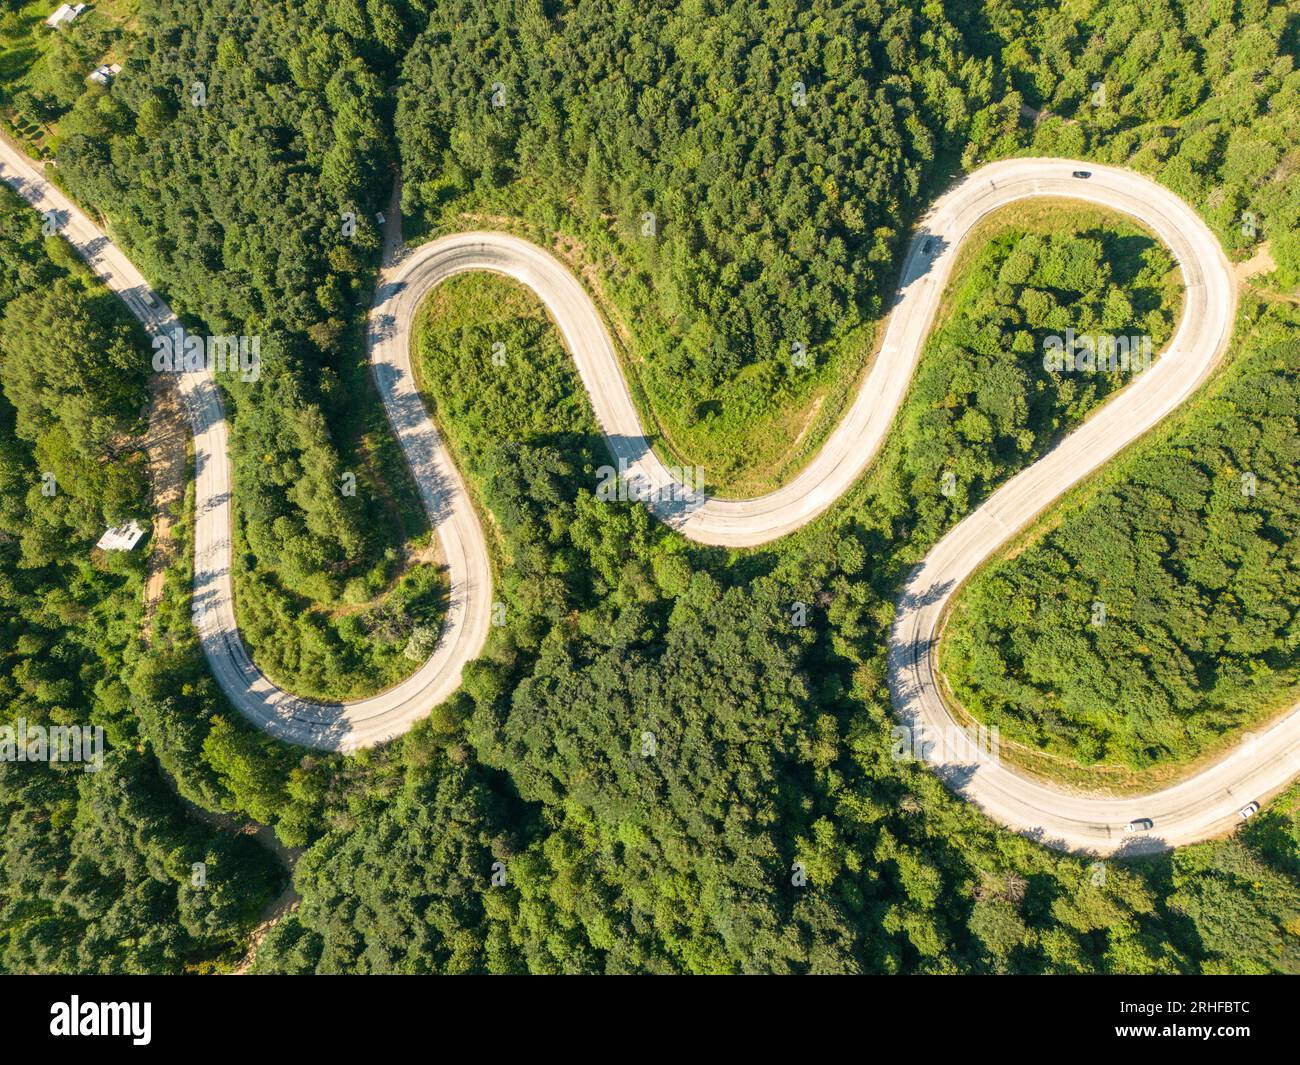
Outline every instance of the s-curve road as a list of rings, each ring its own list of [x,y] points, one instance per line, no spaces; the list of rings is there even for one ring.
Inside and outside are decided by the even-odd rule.
[[[1130,171],[1065,160],[1019,159],[986,165],[963,179],[932,206],[911,245],[879,353],[848,411],[815,458],[783,488],[756,499],[726,500],[695,495],[676,480],[648,445],[606,328],[588,294],[565,266],[541,248],[503,233],[473,232],[442,237],[385,264],[371,312],[368,341],[375,379],[445,553],[451,584],[446,626],[435,652],[412,676],[377,696],[341,704],[314,703],[278,689],[252,664],[236,629],[230,571],[231,482],[224,411],[213,379],[204,371],[180,375],[192,419],[196,454],[194,621],[215,676],[229,699],[250,719],[286,742],[346,751],[398,736],[459,687],[463,668],[481,650],[490,628],[491,572],[484,536],[460,476],[420,401],[410,362],[411,331],[419,305],[433,287],[456,273],[483,269],[508,275],[529,286],[546,305],[572,354],[616,464],[625,463],[632,493],[684,535],[703,543],[737,547],[759,545],[802,527],[827,510],[857,480],[877,454],[902,403],[960,247],[977,222],[1002,206],[1031,197],[1070,197],[1122,211],[1144,223],[1168,245],[1179,263],[1186,288],[1182,320],[1163,356],[1062,443],[1003,487],[940,542],[908,579],[890,639],[890,686],[898,715],[920,738],[940,738],[956,725],[940,694],[933,652],[947,604],[964,580],[1054,500],[1172,412],[1202,384],[1229,342],[1235,314],[1235,285],[1218,242],[1195,213],[1173,193]],[[946,742],[923,743],[926,758],[952,788],[1007,826],[1063,849],[1102,854],[1166,847],[1217,834],[1236,822],[1238,808],[1279,789],[1300,770],[1300,708],[1256,740],[1169,789],[1146,796],[1099,799],[1036,781],[994,760],[950,752]],[[57,210],[63,233],[153,333],[174,329],[176,320],[120,252],[16,151],[0,143],[0,175],[40,210]],[[1124,825],[1145,817],[1155,822],[1147,834],[1126,835]]]

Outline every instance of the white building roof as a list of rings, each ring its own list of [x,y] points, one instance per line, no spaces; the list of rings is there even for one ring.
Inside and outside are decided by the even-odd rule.
[[[79,3],[74,5],[64,4],[59,7],[45,20],[45,24],[52,28],[58,28],[59,26],[72,23],[86,8],[86,3]]]
[[[137,522],[133,520],[127,524],[110,528],[103,534],[95,546],[106,551],[130,551],[138,544],[143,535],[143,531]]]

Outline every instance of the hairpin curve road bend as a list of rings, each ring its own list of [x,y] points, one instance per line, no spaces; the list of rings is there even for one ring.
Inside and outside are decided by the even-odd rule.
[[[528,285],[547,308],[576,364],[614,461],[625,460],[631,481],[648,491],[650,509],[686,537],[707,544],[746,548],[774,540],[813,521],[841,497],[876,457],[904,397],[961,245],[982,218],[1008,204],[1036,197],[1066,197],[1110,208],[1143,222],[1169,247],[1179,265],[1185,288],[1183,312],[1174,336],[1159,359],[1057,446],[1005,484],[944,537],[907,578],[889,640],[889,683],[896,714],[917,736],[941,735],[958,724],[944,700],[936,670],[935,647],[948,604],[963,582],[1041,511],[1180,406],[1201,386],[1230,342],[1236,309],[1236,282],[1218,241],[1192,209],[1172,192],[1129,170],[1067,160],[1025,158],[987,164],[961,179],[926,212],[908,250],[879,353],[844,417],[815,457],[781,489],[748,501],[705,498],[681,491],[646,440],[612,343],[591,299],[566,266],[535,244],[498,232],[468,232],[445,236],[401,255],[387,255],[370,315],[367,341],[374,378],[444,551],[450,580],[449,605],[440,642],[414,674],[380,694],[348,703],[315,703],[277,688],[252,663],[237,631],[230,570],[232,484],[223,407],[213,380],[205,371],[178,375],[193,427],[196,477],[193,619],[211,668],[225,695],[248,719],[284,741],[321,749],[350,751],[398,736],[460,687],[463,666],[478,655],[489,632],[492,577],[485,538],[463,482],[418,395],[410,362],[411,333],[417,310],[430,289],[456,273],[491,270]],[[1058,849],[1101,855],[1159,850],[1219,835],[1238,823],[1241,806],[1282,789],[1300,770],[1299,705],[1270,729],[1173,786],[1145,795],[1110,797],[1075,792],[1032,778],[995,759],[953,756],[944,744],[922,745],[925,757],[948,786],[1004,825]],[[56,212],[62,233],[153,334],[171,330],[179,323],[119,249],[15,149],[0,142],[0,176],[38,210]],[[1126,825],[1148,818],[1153,825],[1147,833],[1129,834]]]

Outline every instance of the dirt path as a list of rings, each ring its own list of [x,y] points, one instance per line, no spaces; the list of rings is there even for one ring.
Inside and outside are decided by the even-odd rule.
[[[275,856],[284,869],[288,879],[283,890],[265,904],[259,914],[244,958],[232,971],[232,975],[244,975],[250,971],[255,959],[257,948],[275,923],[288,913],[296,909],[302,898],[293,886],[293,870],[304,849],[286,847],[279,839],[271,827],[250,821],[246,822],[232,816],[207,810],[188,800],[177,791],[174,781],[167,777],[167,781],[176,797],[191,815],[208,825],[227,832],[250,836],[262,847]]]
[[[399,170],[394,174],[394,182],[388,207],[384,214],[382,263],[384,267],[393,265],[401,258],[404,248],[401,220],[402,178]]]
[[[153,615],[163,592],[165,572],[177,555],[177,545],[170,535],[183,498],[188,428],[178,390],[172,374],[159,373],[153,375],[150,392],[149,426],[145,442],[150,488],[150,517],[152,529],[144,595],[143,634],[146,644],[150,641]]]
[[[1257,275],[1270,273],[1276,270],[1276,264],[1271,255],[1269,241],[1264,241],[1258,247],[1252,258],[1235,264],[1233,268],[1239,283],[1243,283]]]
[[[251,835],[265,848],[277,856],[288,874],[289,878],[283,890],[265,905],[259,915],[257,924],[251,934],[247,951],[244,958],[232,971],[232,975],[246,975],[251,971],[259,946],[271,929],[278,921],[298,907],[301,897],[294,887],[292,876],[294,867],[303,849],[291,849],[284,846],[269,826],[259,825],[255,831],[248,832],[251,825],[240,830]]]

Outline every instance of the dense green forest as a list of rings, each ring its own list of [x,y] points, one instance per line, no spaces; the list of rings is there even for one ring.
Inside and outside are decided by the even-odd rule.
[[[1017,377],[1031,396],[1041,359],[991,353],[962,381],[951,370],[962,339],[1016,306],[1016,288],[990,307],[988,278],[1028,251],[1045,263],[1088,254],[1094,241],[1117,239],[1086,216],[1050,236],[999,229],[972,259],[948,321],[931,341],[898,435],[839,520],[744,560],[690,547],[633,507],[598,505],[584,488],[603,450],[554,335],[537,336],[542,310],[514,283],[483,277],[455,279],[433,295],[421,332],[422,378],[460,460],[494,518],[509,567],[499,590],[507,617],[457,698],[405,741],[400,789],[379,817],[337,826],[307,853],[297,872],[303,907],[275,928],[257,956],[262,972],[519,971],[1284,971],[1296,968],[1295,797],[1279,804],[1243,839],[1189,849],[1168,860],[1101,865],[1055,856],[991,828],[920,766],[891,758],[881,622],[889,616],[894,586],[915,550],[895,530],[923,528],[930,541],[979,498],[948,498],[936,490],[943,454],[974,470],[985,443],[962,435],[960,412],[969,407],[1027,445],[984,472],[999,482],[1052,438],[1029,431],[1031,403],[1005,404],[993,382]],[[528,344],[519,362],[491,369],[489,338]],[[871,547],[899,543],[884,573],[871,574]],[[790,625],[793,602],[816,604],[807,628]],[[1169,265],[1158,248],[1146,250],[1155,257],[1149,282],[1163,280]],[[521,413],[509,398],[535,394],[538,408]],[[927,412],[947,406],[958,413],[939,426]],[[498,402],[474,403],[484,383]],[[932,451],[914,444],[924,432],[936,439]],[[808,884],[793,883],[794,863],[806,870]],[[1217,926],[1224,912],[1238,932]]]
[[[42,238],[40,218],[6,188],[0,192],[0,602],[0,725],[13,728],[99,727],[105,739],[101,769],[75,762],[27,763],[0,759],[0,807],[6,827],[0,871],[0,971],[166,972],[199,969],[239,956],[254,917],[281,873],[248,838],[216,830],[187,814],[142,739],[124,679],[140,633],[143,560],[131,554],[104,554],[92,548],[106,524],[142,515],[145,495],[137,437],[149,348],[142,332],[59,238]],[[203,885],[195,885],[195,863],[203,865]]]
[[[936,154],[955,150],[969,95],[988,93],[987,73],[963,53],[939,8],[815,1],[772,5],[579,3],[548,15],[541,4],[512,2],[491,9],[465,2],[431,4],[429,24],[404,57],[395,124],[402,154],[406,206],[453,224],[459,213],[521,216],[575,235],[611,290],[620,320],[637,323],[628,337],[629,359],[666,443],[700,466],[723,491],[746,493],[745,466],[780,462],[798,418],[840,378],[852,377],[864,351],[857,327],[875,318],[894,279],[892,256],[901,238],[899,219],[912,218],[933,192]],[[796,341],[813,353],[812,366],[794,366],[789,352]]]
[[[0,871],[0,968],[10,971],[229,969],[281,873],[258,845],[190,814],[259,820],[303,853],[294,874],[302,905],[277,923],[256,956],[259,972],[1300,972],[1300,790],[1278,797],[1235,836],[1154,859],[1097,863],[1060,855],[996,828],[918,764],[894,759],[883,650],[900,580],[942,533],[1124,383],[1122,376],[1067,377],[1044,370],[1035,345],[1064,321],[1167,337],[1179,298],[1167,254],[1133,226],[1074,207],[1046,206],[1006,219],[966,256],[892,435],[874,468],[825,519],[767,549],[735,555],[691,546],[633,505],[597,503],[594,471],[608,459],[566,355],[533,298],[501,279],[457,278],[432,296],[419,339],[421,381],[489,524],[503,617],[459,693],[401,740],[344,758],[289,749],[247,726],[221,699],[190,626],[188,541],[169,573],[146,649],[139,640],[140,563],[68,551],[106,521],[140,508],[143,486],[127,438],[138,432],[147,346],[21,210],[0,214],[5,305],[21,300],[1,365],[0,456],[0,544],[5,714],[104,721],[111,750],[99,775],[0,763],[0,796],[11,831]],[[420,505],[370,384],[361,333],[396,168],[402,172],[409,239],[473,225],[517,229],[558,250],[586,279],[617,334],[647,426],[717,487],[742,494],[784,478],[817,447],[844,407],[896,278],[897,255],[920,211],[964,166],[1033,151],[1130,163],[1189,197],[1238,259],[1269,247],[1273,289],[1300,281],[1297,29],[1285,3],[1100,0],[1092,5],[806,0],[767,4],[500,1],[493,9],[427,0],[218,0],[199,6],[140,0],[118,79],[60,111],[57,172],[197,330],[262,337],[259,380],[222,380],[233,422],[239,620],[260,663],[304,691],[353,691],[415,664],[403,650],[436,622],[439,591]],[[1154,484],[1174,483],[1181,524],[1161,533],[1189,563],[1160,574],[1173,603],[1244,578],[1277,551],[1252,622],[1195,633],[1231,683],[1282,685],[1294,634],[1265,608],[1296,599],[1281,498],[1287,441],[1263,432],[1295,381],[1290,311],[1254,311],[1217,398],[1188,414],[1224,461],[1141,445],[1131,460],[1158,473],[1107,485],[1115,516],[1142,531]],[[1260,463],[1259,492],[1244,510],[1204,485],[1244,455]],[[75,377],[45,374],[24,329],[62,345],[93,337]],[[1224,558],[1196,524],[1231,507],[1252,524]],[[64,463],[70,488],[55,510],[29,493],[45,463]],[[206,862],[210,889],[190,890],[192,863]],[[790,362],[791,342],[809,345],[811,366]],[[70,441],[97,442],[95,470]]]
[[[1257,319],[1233,366],[1212,394],[1166,431],[1159,445],[1118,464],[1105,475],[1105,487],[1053,516],[1050,530],[1033,546],[982,572],[967,590],[948,635],[944,669],[962,706],[1012,739],[1086,763],[1114,763],[1136,769],[1192,757],[1253,721],[1293,703],[1300,672],[1300,562],[1296,550],[1300,523],[1300,312],[1287,304],[1254,305],[1245,312]],[[1105,624],[1092,624],[1094,602],[1106,604]]]
[[[1300,284],[1300,159],[1296,152],[1295,123],[1300,114],[1300,73],[1294,68],[1300,32],[1293,5],[1260,0],[1203,3],[1165,0],[1143,3],[1109,1],[1091,4],[1082,19],[1050,2],[963,5],[973,46],[994,58],[1007,79],[1002,116],[1011,122],[1013,105],[1027,106],[1034,112],[1031,150],[1050,155],[1081,156],[1130,165],[1153,176],[1198,207],[1231,253],[1244,255],[1267,240],[1283,286]],[[989,128],[973,124],[972,141],[982,154],[995,145]]]
[[[698,1],[622,5],[605,0],[557,6],[514,0],[505,4],[439,3],[403,62],[396,121],[405,179],[405,205],[452,229],[467,220],[521,218],[576,241],[580,262],[595,263],[617,325],[627,353],[643,416],[682,461],[703,466],[712,488],[741,497],[769,489],[809,456],[836,422],[871,339],[870,326],[896,279],[895,255],[917,209],[927,204],[956,166],[1027,151],[1127,162],[1151,173],[1199,206],[1232,250],[1269,240],[1284,283],[1300,282],[1300,195],[1293,132],[1300,115],[1300,74],[1292,70],[1296,29],[1285,4],[1100,3],[1082,25],[1055,3],[930,4],[813,2],[752,5]],[[811,364],[797,367],[789,356],[793,342],[807,344]]]

